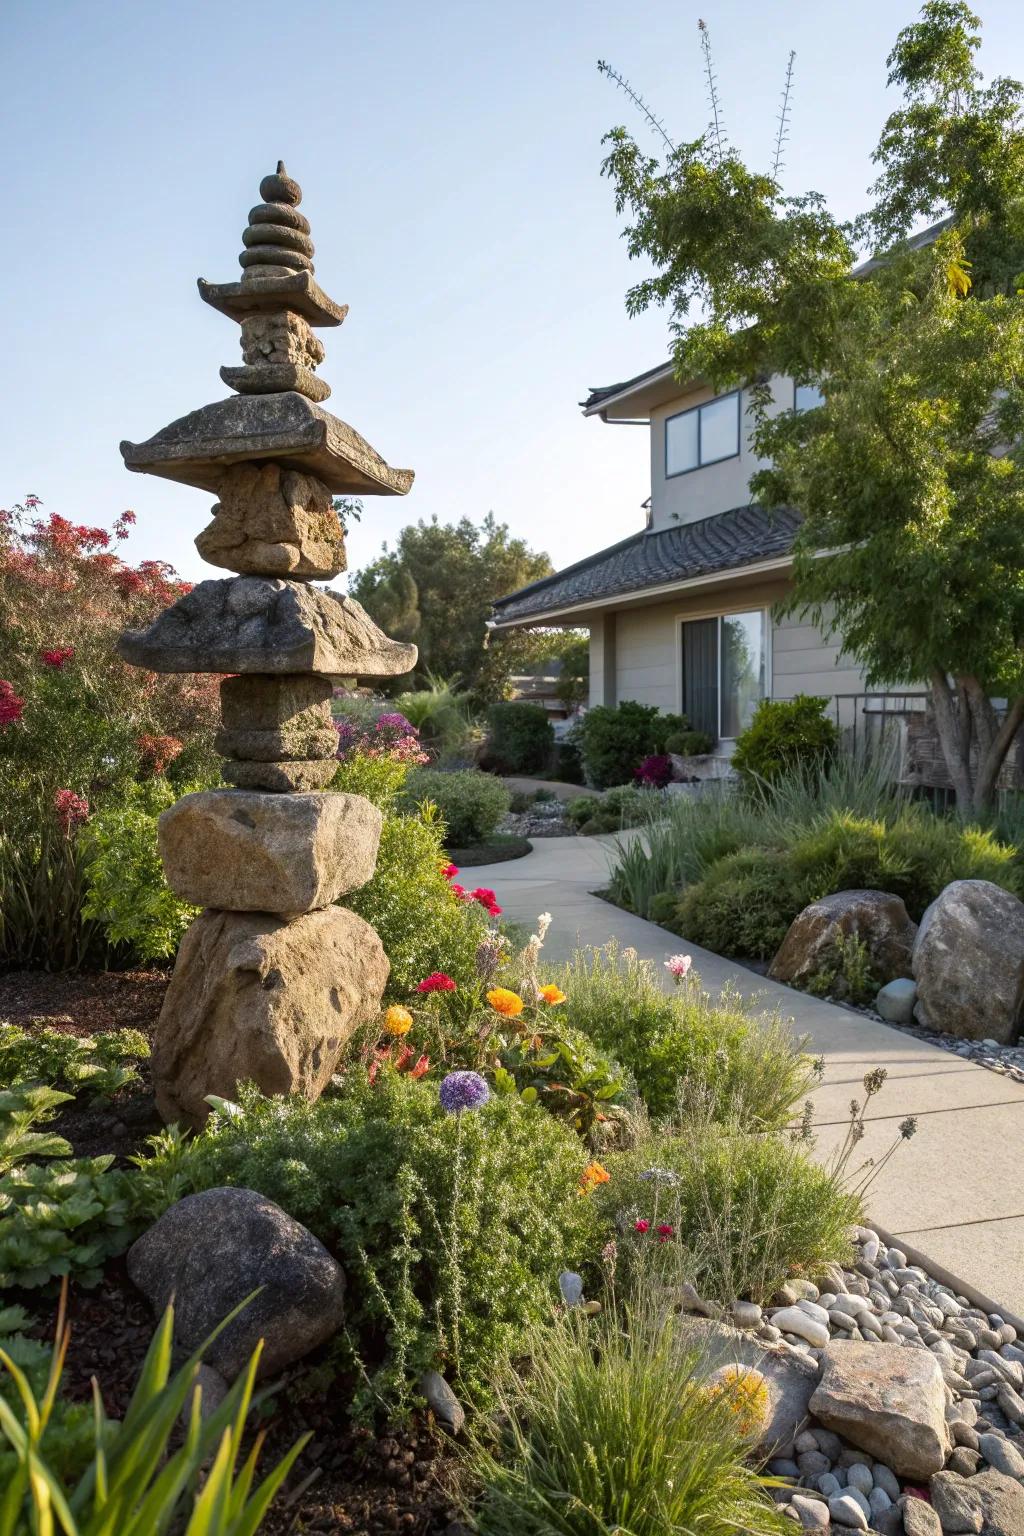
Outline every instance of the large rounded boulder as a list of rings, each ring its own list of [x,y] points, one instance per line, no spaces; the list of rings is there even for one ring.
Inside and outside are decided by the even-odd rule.
[[[274,1375],[331,1337],[343,1322],[345,1278],[341,1267],[312,1233],[262,1194],[246,1188],[218,1187],[188,1196],[169,1208],[129,1249],[127,1264],[130,1277],[159,1314],[172,1299],[175,1307],[175,1346],[180,1353],[192,1353],[236,1306],[254,1292],[259,1292],[206,1350],[203,1360],[230,1381],[242,1370],[259,1340],[265,1340],[258,1376]]]
[[[912,968],[918,991],[915,1016],[920,1025],[967,1039],[991,1039],[1007,1045],[1018,1039],[1024,1013],[1024,903],[1005,889],[984,880],[959,880],[948,885],[924,913],[913,949]]]
[[[837,977],[841,991],[842,946],[853,939],[863,945],[872,974],[881,984],[908,974],[917,929],[899,896],[877,890],[861,889],[837,892],[812,903],[795,918],[769,968],[769,975],[777,981],[804,986],[827,972]]]

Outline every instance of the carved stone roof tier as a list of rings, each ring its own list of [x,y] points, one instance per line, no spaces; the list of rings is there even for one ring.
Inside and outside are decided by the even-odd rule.
[[[227,316],[239,322],[253,314],[289,309],[303,316],[310,325],[321,327],[341,326],[348,312],[349,305],[338,305],[323,292],[310,271],[298,271],[284,275],[256,275],[259,269],[249,269],[255,276],[241,281],[221,283],[211,283],[202,278],[198,279],[199,292],[204,301]]]
[[[162,673],[262,674],[267,675],[310,673],[331,676],[375,678],[401,675],[412,670],[417,660],[417,647],[387,638],[356,600],[336,592],[293,581],[260,577],[238,577],[201,582],[159,615],[147,630],[124,632],[117,643],[117,651],[128,663]]]
[[[353,428],[304,396],[292,391],[282,393],[239,395],[201,407],[165,427],[144,443],[122,442],[119,447],[127,468],[136,472],[154,474],[219,494],[220,476],[228,466],[247,460],[275,460],[284,467],[315,475],[333,494],[366,495],[403,495],[409,490],[415,476],[412,470],[391,468]]]

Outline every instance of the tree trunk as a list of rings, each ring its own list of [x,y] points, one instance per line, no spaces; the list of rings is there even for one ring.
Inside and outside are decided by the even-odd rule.
[[[993,809],[998,777],[1014,739],[1024,720],[1024,695],[1010,701],[1001,725],[983,686],[975,676],[958,676],[954,683],[936,668],[931,675],[931,692],[939,741],[956,796],[958,812],[965,819],[981,819]]]

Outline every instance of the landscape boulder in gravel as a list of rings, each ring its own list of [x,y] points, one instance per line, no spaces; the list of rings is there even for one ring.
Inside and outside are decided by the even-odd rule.
[[[683,1316],[678,1319],[680,1336],[687,1348],[701,1351],[701,1371],[709,1374],[726,1365],[741,1364],[756,1368],[766,1380],[769,1393],[768,1413],[756,1447],[761,1453],[785,1457],[791,1455],[796,1437],[807,1419],[809,1403],[818,1378],[816,1362],[793,1351],[772,1349],[747,1333],[718,1322],[699,1317]]]
[[[1024,1536],[1024,1490],[1018,1482],[995,1470],[988,1470],[967,1479],[945,1471],[932,1479],[929,1489],[934,1509],[940,1518],[943,1536]]]
[[[1024,1007],[1024,902],[989,881],[960,879],[947,886],[925,912],[913,947],[912,968],[919,992],[914,1016],[920,1025],[963,1038],[1011,1044],[1018,1039]]]
[[[839,941],[857,940],[865,946],[873,973],[883,982],[907,975],[916,931],[901,897],[876,890],[859,889],[836,892],[810,904],[795,918],[769,968],[769,975],[780,982],[804,984],[826,970],[840,971]]]
[[[175,1310],[174,1345],[179,1356],[190,1355],[233,1308],[254,1291],[260,1291],[204,1354],[205,1362],[230,1381],[242,1370],[261,1337],[265,1341],[258,1374],[262,1378],[276,1374],[330,1338],[343,1321],[345,1279],[341,1267],[312,1233],[263,1195],[250,1189],[223,1187],[191,1195],[174,1204],[128,1251],[128,1274],[159,1316],[173,1298]]]
[[[891,1467],[899,1476],[927,1479],[942,1468],[950,1445],[945,1417],[945,1385],[937,1359],[929,1350],[904,1348],[898,1344],[834,1341],[822,1352],[820,1380],[810,1400],[810,1412],[821,1424]]]

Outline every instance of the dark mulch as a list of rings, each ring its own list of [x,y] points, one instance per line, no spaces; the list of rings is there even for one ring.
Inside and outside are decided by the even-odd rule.
[[[523,857],[532,851],[531,843],[524,837],[508,835],[496,835],[484,843],[462,848],[446,848],[446,852],[454,864],[461,868],[467,868],[505,862]]]
[[[80,1035],[132,1026],[150,1034],[155,1026],[170,977],[170,971],[153,969],[121,972],[63,972],[21,971],[0,975],[0,1020],[23,1025],[38,1019]]]

